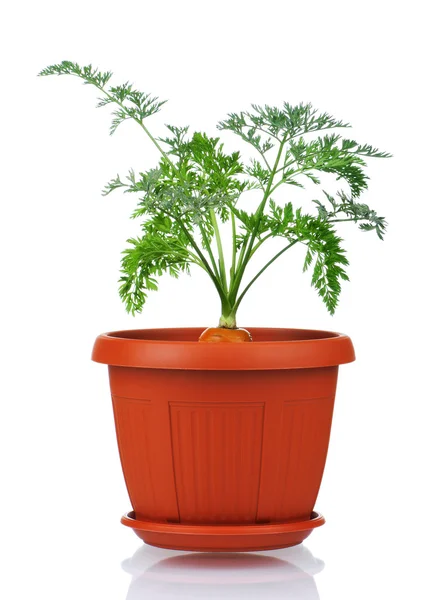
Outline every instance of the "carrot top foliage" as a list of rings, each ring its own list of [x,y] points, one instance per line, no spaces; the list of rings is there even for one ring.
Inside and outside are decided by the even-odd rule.
[[[141,235],[128,240],[128,246],[123,252],[119,293],[129,313],[142,311],[148,292],[157,290],[159,277],[166,272],[175,278],[195,264],[205,271],[215,286],[221,302],[220,327],[236,328],[236,312],[246,293],[265,270],[297,243],[307,247],[302,270],[311,270],[311,282],[331,314],[336,310],[341,289],[341,282],[348,279],[345,269],[349,263],[334,224],[344,221],[356,222],[363,231],[374,231],[381,240],[386,230],[386,220],[359,199],[367,187],[366,162],[368,158],[385,158],[391,155],[366,144],[362,144],[341,135],[350,125],[316,109],[310,104],[291,105],[285,102],[282,107],[252,105],[249,111],[231,114],[218,124],[218,129],[230,131],[255,150],[257,157],[246,164],[242,162],[240,152],[226,153],[220,138],[197,132],[191,134],[188,127],[166,126],[165,138],[156,138],[146,126],[146,120],[158,112],[165,103],[154,96],[138,91],[129,82],[119,86],[110,85],[112,73],[65,61],[42,70],[39,75],[74,75],[100,91],[98,107],[113,106],[111,134],[125,121],[131,119],[139,125],[159,152],[159,163],[152,168],[140,173],[130,172],[124,177],[115,177],[104,187],[104,196],[118,189],[137,196],[137,204],[132,217],[141,218]],[[253,277],[246,278],[246,270],[252,258],[272,238],[282,238],[282,248],[268,259]],[[313,201],[314,213],[307,213],[295,205],[295,188],[303,188],[308,180],[320,188],[321,196]],[[260,200],[252,213],[244,211],[239,203],[243,193],[253,189],[260,190]],[[275,201],[276,191],[282,186],[289,186],[289,201],[282,206]],[[230,250],[224,248],[221,232],[222,223],[229,223],[231,232]],[[344,189],[329,191],[323,188],[333,185],[328,174],[344,185]]]

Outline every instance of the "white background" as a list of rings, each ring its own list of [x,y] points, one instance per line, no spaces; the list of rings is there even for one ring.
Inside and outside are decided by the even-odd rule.
[[[297,2],[271,1],[178,2],[90,1],[67,2],[14,2],[3,8],[1,41],[1,247],[1,496],[1,584],[4,598],[124,599],[188,597],[340,599],[442,598],[442,400],[442,220],[443,107],[442,78],[442,26],[438,2]],[[177,554],[143,548],[127,568],[146,575],[128,590],[131,578],[119,565],[142,546],[132,532],[119,524],[119,516],[130,508],[118,460],[105,367],[89,362],[94,337],[101,332],[123,328],[215,324],[219,306],[210,284],[200,274],[177,281],[165,279],[138,318],[127,316],[116,292],[120,252],[138,225],[128,219],[135,202],[131,196],[100,197],[102,186],[118,172],[153,167],[158,157],[137,127],[127,123],[110,139],[106,109],[94,110],[96,93],[72,78],[36,78],[39,69],[65,59],[113,70],[115,83],[128,80],[170,101],[150,123],[155,134],[161,134],[163,123],[185,124],[215,134],[215,124],[230,111],[246,109],[252,103],[309,102],[354,124],[353,137],[394,153],[394,159],[370,163],[371,185],[363,200],[387,217],[390,225],[385,243],[350,226],[340,229],[349,251],[351,283],[345,285],[338,312],[331,318],[301,272],[301,255],[296,251],[275,264],[248,295],[239,314],[240,325],[326,328],[348,333],[355,343],[357,362],[341,368],[329,458],[317,506],[328,522],[308,539],[304,548],[267,554],[291,562],[235,562],[229,567],[211,561],[196,569],[185,562],[188,583],[182,583],[181,562],[157,564],[162,558]],[[307,551],[325,563],[314,588],[307,561],[318,565]],[[238,142],[227,133],[222,136],[230,149]]]

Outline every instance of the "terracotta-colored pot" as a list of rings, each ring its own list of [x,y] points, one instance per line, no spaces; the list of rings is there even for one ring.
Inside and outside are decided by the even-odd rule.
[[[122,331],[105,334],[96,339],[92,359],[108,365],[119,449],[125,479],[133,510],[122,518],[147,543],[168,548],[200,550],[258,550],[298,544],[325,520],[313,510],[320,486],[327,453],[339,365],[355,360],[351,339],[342,334],[313,330],[249,328],[254,342],[242,344],[208,344],[197,341],[203,328]]]

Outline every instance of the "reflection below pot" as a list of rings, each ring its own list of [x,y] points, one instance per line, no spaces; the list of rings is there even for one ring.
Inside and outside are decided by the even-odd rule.
[[[123,569],[133,576],[128,592],[127,600],[152,600],[185,598],[228,599],[232,600],[250,598],[257,600],[297,599],[306,600],[320,600],[313,575],[321,571],[324,566],[323,562],[312,555],[308,549],[302,546],[271,553],[198,553],[172,552],[144,545],[136,551],[134,555],[122,564]]]

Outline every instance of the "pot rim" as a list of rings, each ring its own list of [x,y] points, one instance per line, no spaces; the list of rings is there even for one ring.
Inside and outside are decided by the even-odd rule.
[[[143,368],[183,370],[238,371],[296,369],[338,366],[356,360],[353,345],[348,336],[340,333],[321,330],[282,328],[248,328],[254,338],[252,343],[203,343],[197,341],[204,328],[189,327],[187,328],[158,328],[115,331],[102,334],[96,338],[92,354],[93,361],[113,366]]]

